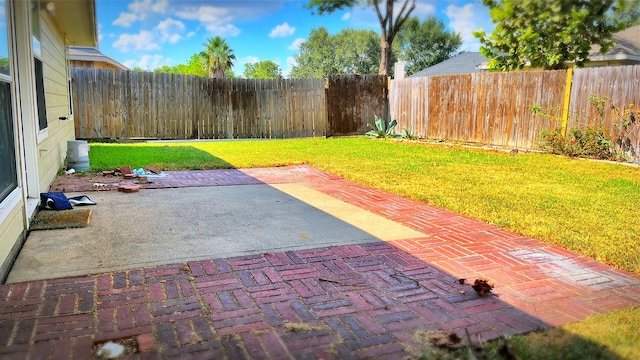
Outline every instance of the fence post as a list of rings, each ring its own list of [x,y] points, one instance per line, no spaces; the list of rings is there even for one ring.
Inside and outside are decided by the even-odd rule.
[[[562,136],[566,136],[567,127],[568,121],[569,105],[571,93],[572,81],[573,72],[573,68],[569,68],[567,71],[567,75],[565,91],[562,119]]]

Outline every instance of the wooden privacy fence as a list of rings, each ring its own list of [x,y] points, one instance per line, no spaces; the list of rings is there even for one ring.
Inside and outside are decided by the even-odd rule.
[[[117,71],[105,69],[73,68],[72,73],[76,138],[103,138],[126,139],[140,138],[181,139],[268,138],[281,138],[325,136],[327,127],[324,79],[293,80],[211,79],[183,75],[149,72]]]
[[[327,96],[328,130],[328,136],[342,136],[363,134],[369,130],[367,124],[374,124],[374,116],[385,117],[388,112],[387,105],[388,81],[386,76],[376,75],[353,75],[349,76],[331,75],[328,79]]]
[[[522,148],[536,148],[540,131],[546,129],[550,130],[563,125],[568,129],[577,125],[576,119],[587,119],[592,125],[596,119],[595,108],[589,103],[589,96],[593,94],[602,97],[608,97],[619,109],[635,103],[636,112],[640,103],[640,65],[615,67],[574,69],[572,76],[566,71],[538,71],[495,73],[481,73],[401,79],[392,81],[389,96],[390,118],[398,121],[398,132],[412,127],[415,133],[423,137]],[[563,109],[569,116],[565,123],[535,114],[528,109],[532,105],[555,109],[557,117],[562,119]],[[608,131],[612,132],[618,120],[607,107],[603,124]],[[630,129],[636,133],[634,149],[639,149],[640,129]]]

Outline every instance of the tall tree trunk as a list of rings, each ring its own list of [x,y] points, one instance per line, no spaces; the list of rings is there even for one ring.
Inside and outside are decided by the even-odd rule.
[[[388,40],[385,36],[381,36],[381,59],[379,69],[379,75],[383,75],[387,76],[389,75],[389,71],[391,56],[391,46],[388,41]]]

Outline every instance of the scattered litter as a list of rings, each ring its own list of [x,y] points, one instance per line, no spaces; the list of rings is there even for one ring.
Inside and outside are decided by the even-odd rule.
[[[478,295],[482,297],[487,294],[491,292],[494,287],[494,286],[493,282],[489,282],[488,280],[480,278],[479,278],[474,281],[474,283],[471,287],[476,291]]]
[[[333,283],[342,284],[340,281],[324,278],[318,278],[319,281],[321,281]]]
[[[96,205],[96,202],[92,200],[87,196],[85,195],[80,195],[82,196],[77,196],[69,198],[68,199],[69,202],[74,206],[95,205]]]
[[[108,184],[102,183],[93,183],[92,186],[92,188],[100,190],[104,190],[108,189]]]
[[[66,176],[67,175],[68,175],[72,174],[76,172],[74,168],[71,168],[65,171]]]
[[[464,345],[461,338],[454,332],[449,333],[440,331],[428,332],[427,338],[430,344],[436,347],[454,350],[460,348]]]
[[[477,278],[471,286],[476,292],[480,297],[482,297],[487,294],[491,293],[494,287],[494,283],[485,279],[481,278]],[[461,278],[456,281],[463,286],[468,280]],[[464,294],[464,291],[460,291],[461,294]],[[496,296],[498,295],[493,294]]]
[[[96,355],[101,358],[110,359],[114,359],[124,355],[125,347],[119,344],[111,342],[108,342],[104,344],[97,350]]]
[[[120,168],[119,171],[122,175],[131,174],[132,172],[132,170],[130,166],[128,165]]]
[[[141,168],[137,168],[139,169],[133,169],[132,172],[133,174],[140,175],[145,175],[145,170]]]
[[[128,193],[137,192],[140,190],[140,186],[139,185],[127,184],[123,184],[118,187],[118,191],[124,192]]]
[[[74,208],[64,193],[60,192],[47,192],[45,193],[40,193],[40,208],[48,210],[66,210]]]

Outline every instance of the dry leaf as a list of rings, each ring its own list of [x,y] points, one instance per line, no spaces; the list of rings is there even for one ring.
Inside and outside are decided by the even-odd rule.
[[[490,282],[485,279],[479,278],[474,281],[474,283],[472,287],[477,293],[480,297],[482,297],[487,294],[491,292],[494,286],[493,282]]]

